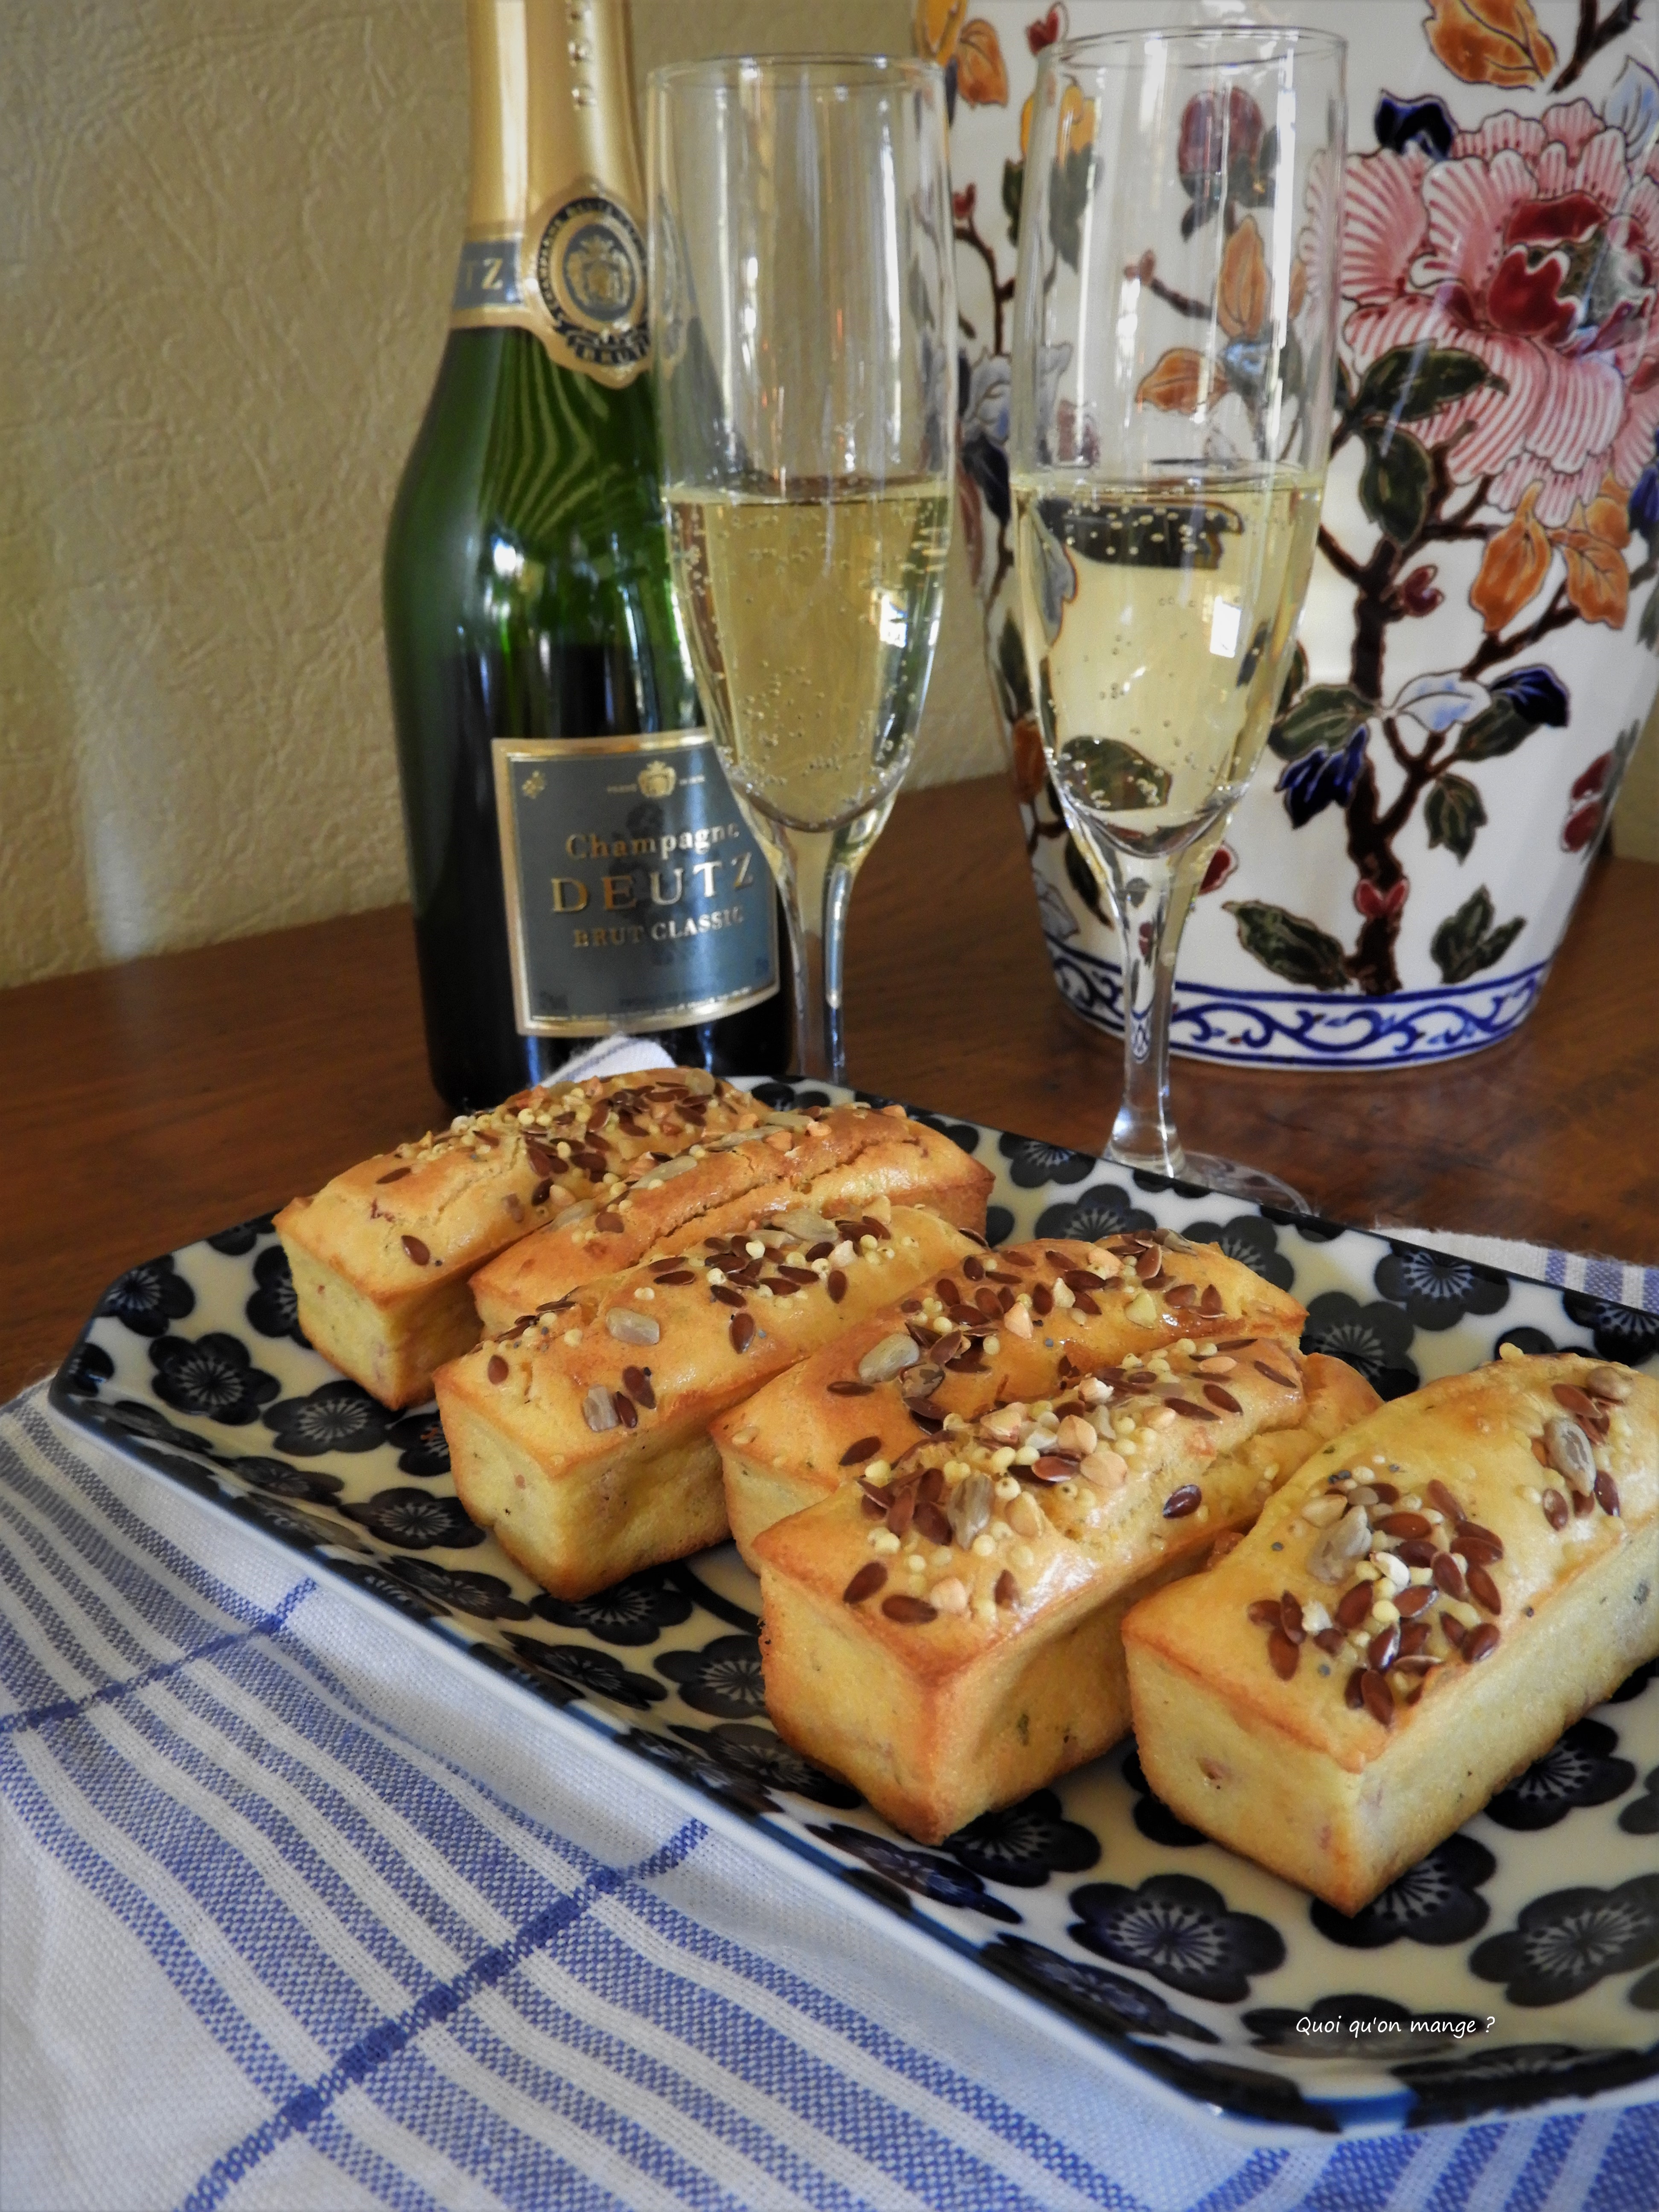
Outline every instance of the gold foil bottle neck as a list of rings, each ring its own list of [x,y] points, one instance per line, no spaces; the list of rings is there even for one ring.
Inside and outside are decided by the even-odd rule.
[[[462,328],[507,323],[534,331],[556,362],[614,386],[630,382],[647,361],[642,185],[633,106],[631,43],[628,0],[469,0],[469,58],[471,75],[471,173],[464,264],[451,323]],[[500,277],[498,251],[511,241],[517,268]],[[474,256],[474,281],[468,283],[468,253]]]

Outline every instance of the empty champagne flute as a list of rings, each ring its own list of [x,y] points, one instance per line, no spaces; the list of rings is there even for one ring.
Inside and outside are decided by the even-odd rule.
[[[1315,548],[1331,430],[1337,246],[1345,131],[1344,40],[1321,32],[1241,26],[1170,31],[1126,30],[1049,47],[1041,58],[1030,135],[1014,313],[1011,445],[1021,629],[1045,756],[1068,826],[1112,905],[1121,946],[1125,1077],[1109,1157],[1271,1204],[1300,1205],[1291,1188],[1261,1171],[1182,1151],[1169,1105],[1170,1027],[1176,951],[1195,890],[1263,748],[1287,672]]]
[[[796,1073],[842,1079],[842,939],[853,880],[884,825],[910,760],[933,657],[947,555],[954,425],[954,292],[944,79],[933,66],[897,58],[829,57],[721,59],[657,70],[650,82],[648,131],[653,366],[676,593],[706,712],[733,791],[782,890],[793,951]]]

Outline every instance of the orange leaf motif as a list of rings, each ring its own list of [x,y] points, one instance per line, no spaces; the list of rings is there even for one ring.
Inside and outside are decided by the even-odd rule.
[[[1585,526],[1597,540],[1621,551],[1630,542],[1626,492],[1611,475],[1605,477],[1597,496],[1590,504],[1585,517]]]
[[[1076,85],[1068,85],[1061,96],[1057,136],[1056,156],[1062,162],[1069,154],[1085,149],[1094,140],[1097,119],[1094,103],[1085,96]],[[1028,158],[1030,137],[1035,106],[1035,93],[1024,102],[1020,121],[1020,153],[1022,163]]]
[[[1042,789],[1047,771],[1039,728],[1035,717],[1028,714],[1018,718],[1012,731],[1013,781],[1018,798],[1023,804],[1032,805]]]
[[[1592,504],[1591,514],[1587,516],[1582,504],[1576,504],[1567,528],[1555,534],[1566,563],[1565,591],[1569,602],[1586,621],[1602,623],[1615,629],[1622,628],[1628,611],[1629,576],[1621,550],[1593,526],[1595,509],[1613,507],[1616,524],[1623,527],[1623,511],[1603,495]]]
[[[1204,410],[1221,385],[1213,363],[1207,356],[1188,349],[1174,349],[1165,353],[1142,380],[1136,392],[1137,404],[1153,405],[1164,410],[1196,416]]]
[[[1538,86],[1555,70],[1557,57],[1553,44],[1540,30],[1530,0],[1431,0],[1427,36],[1434,53],[1453,75],[1468,82],[1515,88]]]
[[[1254,217],[1247,217],[1229,238],[1222,259],[1218,296],[1217,316],[1229,338],[1252,339],[1259,336],[1267,319],[1271,303],[1271,289],[1261,236]]]
[[[1067,86],[1061,100],[1057,148],[1058,156],[1062,161],[1071,154],[1084,150],[1094,142],[1097,119],[1095,104],[1075,85]]]
[[[976,17],[962,27],[957,48],[957,88],[961,98],[969,106],[1006,105],[1009,88],[1007,74],[995,29],[988,21]]]
[[[1540,486],[1535,483],[1528,489],[1511,521],[1488,541],[1469,599],[1489,633],[1498,634],[1536,595],[1549,569],[1552,556],[1549,538],[1532,513]]]
[[[969,0],[916,0],[913,21],[913,40],[917,54],[945,68],[954,58]]]

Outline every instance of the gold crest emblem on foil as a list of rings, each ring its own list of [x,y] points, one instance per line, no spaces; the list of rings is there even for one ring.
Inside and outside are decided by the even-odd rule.
[[[642,796],[653,799],[665,799],[672,795],[677,787],[678,778],[675,768],[664,762],[658,761],[649,763],[639,771],[636,780],[638,788]]]

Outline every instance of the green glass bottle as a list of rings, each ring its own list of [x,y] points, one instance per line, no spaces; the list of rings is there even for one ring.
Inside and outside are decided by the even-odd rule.
[[[436,1088],[457,1111],[484,1107],[554,1072],[589,1039],[619,1030],[651,1031],[678,1060],[726,1073],[781,1071],[787,1054],[787,993],[779,991],[776,894],[703,728],[672,591],[649,391],[642,196],[634,125],[626,0],[468,0],[472,122],[471,200],[450,331],[436,385],[391,514],[384,572],[385,624],[429,1060]]]

